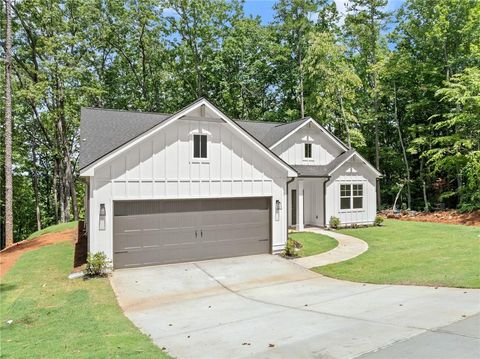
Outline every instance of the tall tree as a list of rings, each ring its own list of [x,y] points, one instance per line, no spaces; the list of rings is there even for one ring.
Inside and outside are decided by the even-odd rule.
[[[5,3],[6,25],[5,42],[5,98],[4,113],[5,155],[5,232],[6,246],[8,247],[12,245],[14,241],[13,226],[13,183],[12,160],[12,86],[11,82],[12,74],[12,5],[11,0],[6,0]]]
[[[305,57],[307,49],[307,43],[309,35],[316,27],[320,27],[322,31],[329,31],[330,25],[326,22],[337,17],[336,7],[327,0],[280,0],[274,5],[275,13],[275,27],[277,31],[278,41],[283,47],[284,57],[277,65],[281,94],[284,99],[284,106],[292,107],[295,103],[298,110],[297,116],[291,107],[289,112],[293,112],[293,117],[305,117],[305,98],[303,61]]]
[[[307,105],[309,112],[332,130],[340,137],[346,140],[349,147],[352,145],[351,132],[356,130],[356,117],[355,113],[356,93],[361,86],[361,81],[350,64],[346,60],[344,47],[336,43],[334,35],[330,33],[312,33],[305,59],[305,77],[309,95]]]
[[[345,21],[345,26],[348,43],[352,53],[352,58],[358,73],[364,84],[365,91],[365,96],[370,106],[367,112],[373,123],[374,130],[375,160],[375,166],[380,172],[380,119],[379,115],[380,105],[380,101],[378,87],[378,72],[377,65],[379,61],[379,54],[381,50],[381,32],[385,29],[387,20],[389,15],[384,9],[387,4],[387,0],[353,0],[348,3],[348,12]],[[381,203],[380,181],[377,179],[377,208]]]

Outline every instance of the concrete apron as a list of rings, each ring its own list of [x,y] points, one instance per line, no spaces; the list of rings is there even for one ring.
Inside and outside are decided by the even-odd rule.
[[[160,347],[165,347],[169,354],[178,358],[245,358],[249,357],[272,358],[352,358],[459,321],[480,312],[480,290],[389,285],[376,285],[347,282],[324,277],[277,256],[258,255],[218,260],[113,271],[111,282],[120,304],[128,318]],[[460,344],[457,356],[463,358]]]

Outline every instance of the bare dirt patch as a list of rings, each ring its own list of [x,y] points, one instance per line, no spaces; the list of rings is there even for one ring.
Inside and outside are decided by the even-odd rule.
[[[61,232],[53,233],[48,233],[31,240],[25,240],[17,243],[10,247],[0,251],[0,277],[2,276],[13,266],[23,253],[40,248],[44,246],[66,241],[71,241],[75,244],[77,229],[73,228]]]
[[[403,211],[399,213],[395,213],[392,211],[382,211],[382,215],[388,218],[397,219],[407,221],[434,222],[437,223],[458,224],[472,226],[480,226],[480,210],[474,211],[470,213],[463,213],[453,210],[446,210],[444,211],[438,211],[429,213],[409,211]]]

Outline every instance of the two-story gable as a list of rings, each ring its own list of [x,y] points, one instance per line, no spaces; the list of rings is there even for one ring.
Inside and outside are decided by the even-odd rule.
[[[87,222],[90,252],[105,252],[117,268],[179,262],[281,251],[286,241],[288,226],[295,225],[301,230],[304,224],[326,225],[330,216],[339,216],[343,223],[372,223],[375,215],[375,181],[378,173],[354,151],[349,149],[311,118],[287,123],[275,123],[231,120],[205,99],[201,99],[172,115],[93,109],[82,109],[80,168],[88,186]]]

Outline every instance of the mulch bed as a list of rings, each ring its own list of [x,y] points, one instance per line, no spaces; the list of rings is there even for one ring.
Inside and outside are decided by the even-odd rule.
[[[400,213],[396,213],[390,210],[380,212],[384,217],[389,218],[407,221],[433,222],[437,223],[458,224],[470,226],[480,226],[480,210],[475,211],[468,213],[463,213],[453,210],[448,210],[432,212],[401,211]]]

